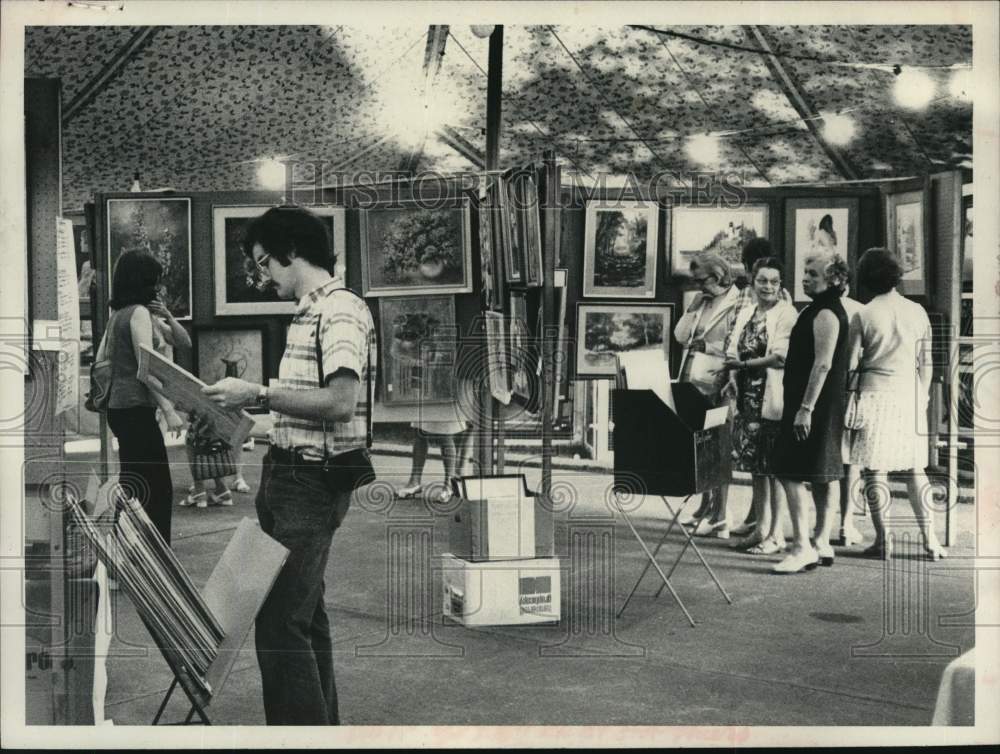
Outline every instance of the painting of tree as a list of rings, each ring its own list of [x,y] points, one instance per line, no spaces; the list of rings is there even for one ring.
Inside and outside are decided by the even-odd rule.
[[[577,376],[614,376],[615,355],[632,351],[654,349],[668,352],[671,323],[672,304],[658,304],[638,306],[609,304],[603,305],[579,303],[578,307],[577,330],[578,335]]]
[[[711,207],[675,207],[672,212],[671,227],[671,252],[672,268],[674,276],[689,276],[691,259],[700,252],[715,252],[729,262],[734,271],[742,269],[742,249],[750,239],[768,236],[768,208],[764,205],[748,205],[734,209]]]
[[[613,207],[604,207],[595,202],[588,206],[586,219],[584,269],[584,296],[613,296],[617,298],[653,298],[655,294],[656,246],[656,229],[657,207],[639,202],[622,202]]]

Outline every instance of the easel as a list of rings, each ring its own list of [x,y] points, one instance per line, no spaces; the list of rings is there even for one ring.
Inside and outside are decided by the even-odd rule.
[[[621,616],[649,569],[653,567],[663,582],[655,596],[659,597],[664,587],[670,591],[693,628],[696,623],[669,579],[690,546],[729,605],[732,600],[699,549],[690,532],[681,527],[686,541],[666,574],[656,558],[674,527],[685,504],[695,495],[729,482],[731,474],[731,433],[728,423],[702,430],[706,411],[712,407],[695,387],[687,383],[675,383],[673,387],[676,413],[651,390],[615,389],[612,394],[614,408],[615,476],[612,500],[642,549],[648,561],[616,616]],[[652,551],[638,532],[619,496],[619,492],[629,494],[657,494],[663,501],[672,519]],[[675,512],[668,499],[668,495],[685,497]],[[654,437],[663,444],[649,442]]]

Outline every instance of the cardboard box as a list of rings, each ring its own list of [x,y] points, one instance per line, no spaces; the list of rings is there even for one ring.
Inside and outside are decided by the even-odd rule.
[[[483,562],[471,562],[460,559],[449,553],[442,556],[443,614],[466,626],[520,625],[559,622],[561,615],[561,581],[560,561],[555,558],[544,558]]]
[[[454,493],[472,503],[516,499],[520,525],[524,520],[524,513],[530,500],[530,509],[533,513],[534,551],[522,546],[531,540],[522,532],[519,551],[522,558],[547,558],[555,556],[554,517],[550,505],[528,488],[524,474],[486,477],[464,477],[454,481]],[[483,549],[481,543],[489,541],[491,523],[492,509],[485,514],[464,503],[460,508],[457,516],[452,517],[449,527],[449,552],[463,559],[477,561],[510,557],[506,554],[513,549],[507,546],[502,549]],[[477,543],[473,544],[473,532]]]
[[[449,523],[449,552],[459,558],[472,561],[535,559],[535,503],[533,498],[525,496],[507,498],[496,498],[489,500],[463,500],[458,511],[453,514]]]

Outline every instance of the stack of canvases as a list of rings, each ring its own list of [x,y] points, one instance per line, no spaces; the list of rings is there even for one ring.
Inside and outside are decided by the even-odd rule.
[[[176,665],[185,669],[187,676],[209,695],[212,691],[204,679],[226,634],[176,557],[152,523],[137,500],[117,493],[115,520],[113,526],[97,526],[75,500],[69,501],[75,524],[93,545],[112,576],[118,580],[164,651],[172,654],[177,660]]]
[[[442,556],[444,614],[466,626],[509,625],[558,622],[561,613],[559,559],[554,556],[553,512],[529,491],[524,475],[465,477],[454,482],[459,507],[449,522],[449,552]]]

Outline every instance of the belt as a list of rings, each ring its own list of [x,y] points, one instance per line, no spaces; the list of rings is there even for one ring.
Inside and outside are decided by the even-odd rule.
[[[271,462],[276,464],[314,468],[318,468],[323,466],[325,462],[322,460],[306,458],[299,452],[272,446],[269,451],[269,455]]]

